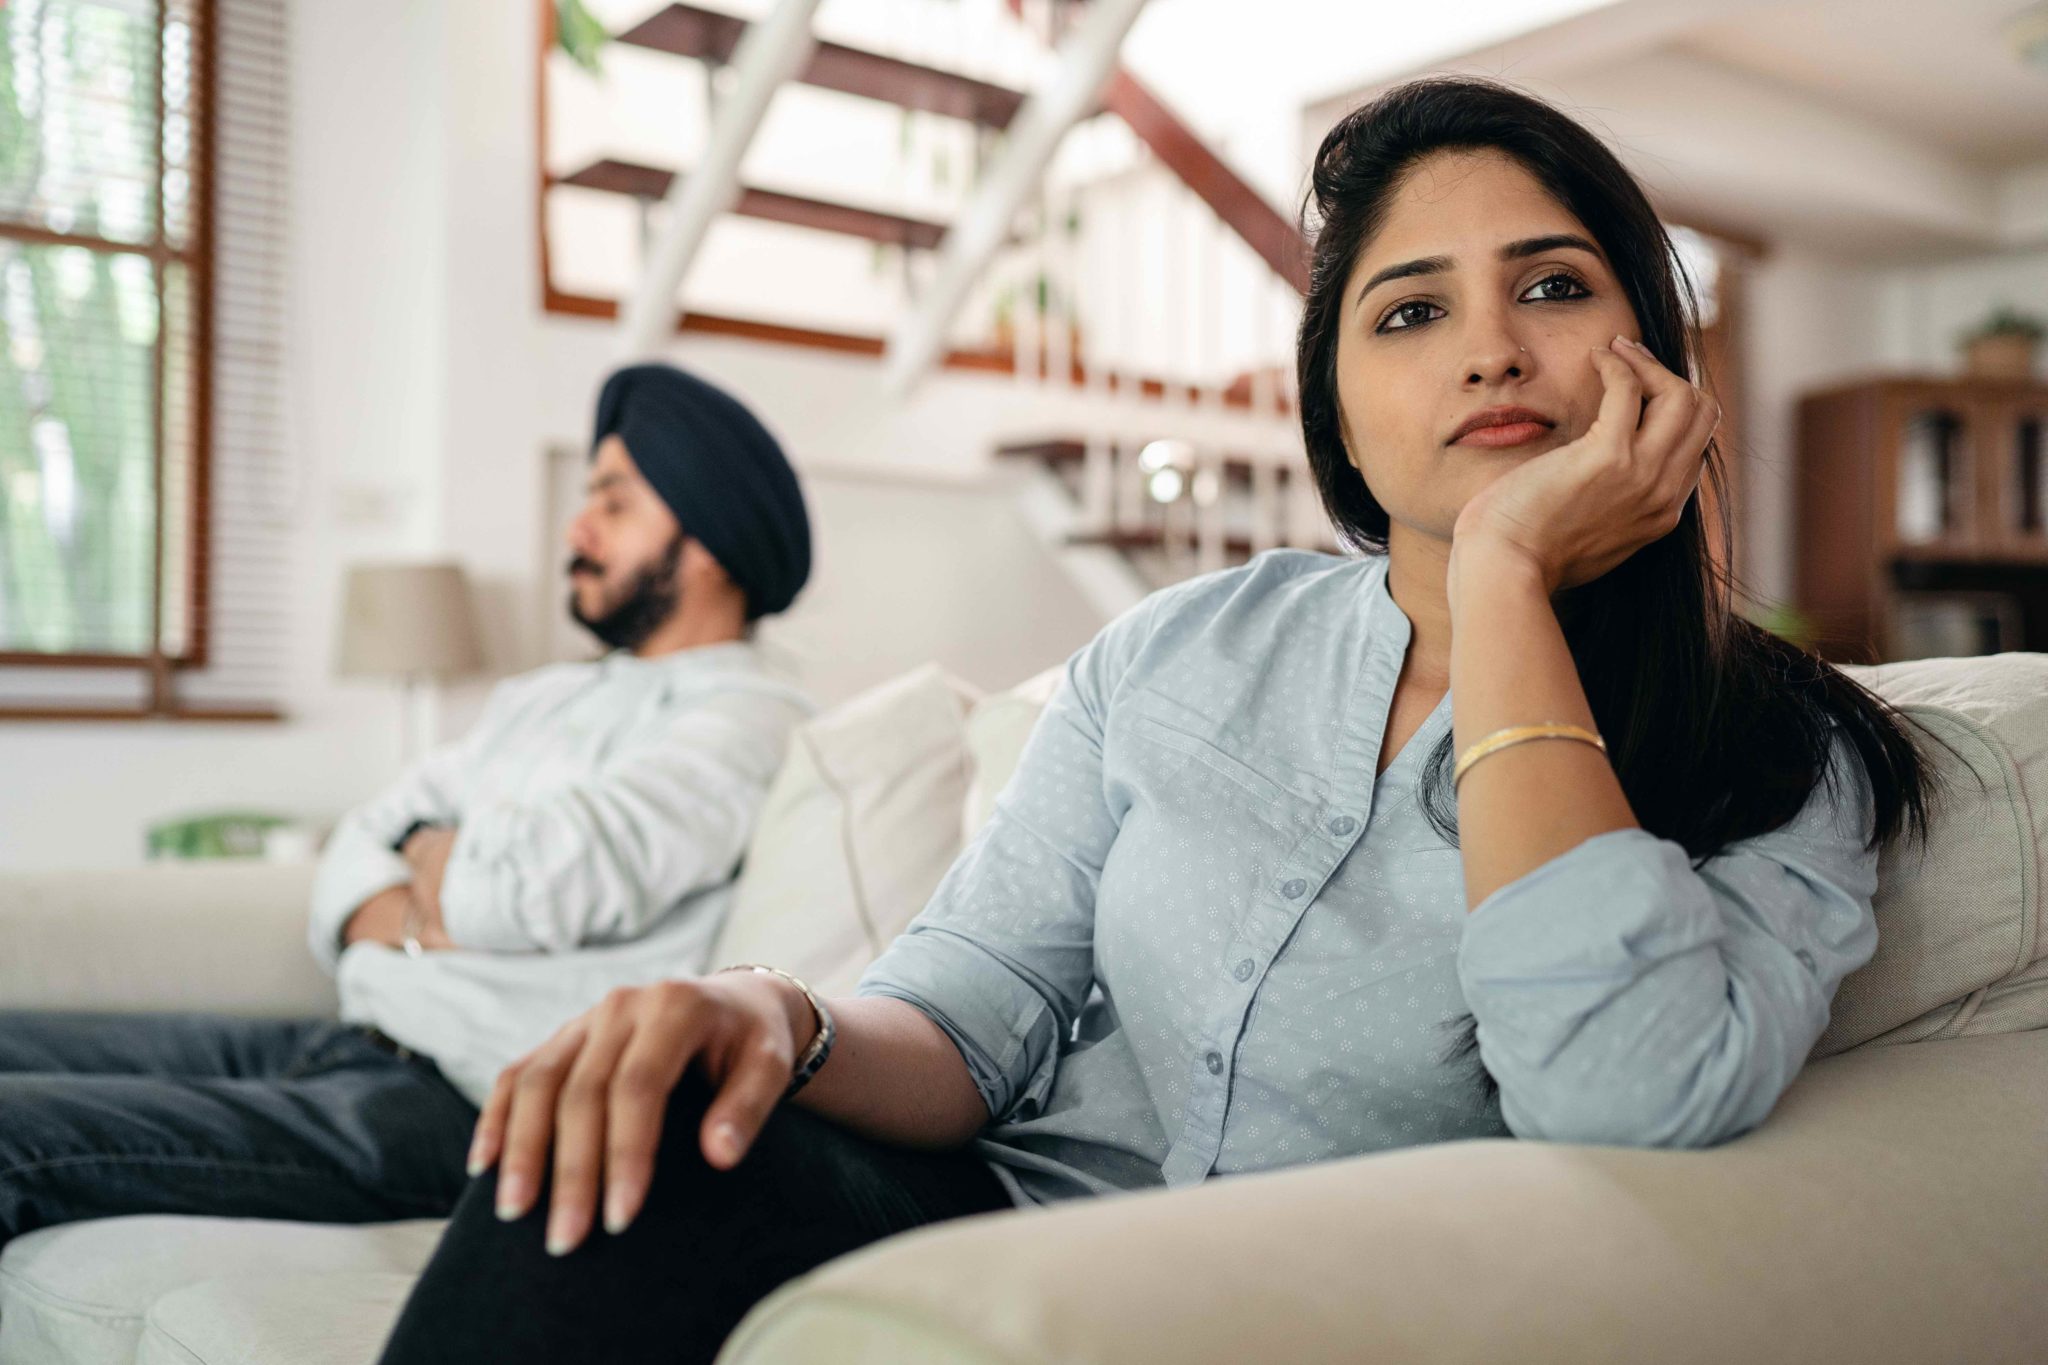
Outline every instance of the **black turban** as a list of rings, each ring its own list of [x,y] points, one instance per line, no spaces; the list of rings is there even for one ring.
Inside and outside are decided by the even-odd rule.
[[[788,608],[808,577],[812,557],[808,519],[797,477],[776,440],[743,404],[712,384],[665,364],[651,363],[621,368],[607,379],[598,401],[591,453],[607,435],[618,433],[640,473],[672,510],[685,533],[702,543],[747,597],[749,620]]]

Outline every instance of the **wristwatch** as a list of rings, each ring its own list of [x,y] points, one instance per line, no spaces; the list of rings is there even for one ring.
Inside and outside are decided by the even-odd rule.
[[[828,1008],[806,983],[786,971],[762,964],[735,964],[719,969],[719,973],[744,970],[776,976],[788,982],[801,991],[811,1006],[818,1021],[817,1032],[808,1045],[795,1060],[791,1081],[782,1096],[785,1101],[802,1088],[825,1064],[836,1037],[836,1025]]]
[[[407,844],[412,836],[423,829],[439,827],[440,822],[431,819],[419,818],[412,821],[390,846],[394,852],[403,855]]]

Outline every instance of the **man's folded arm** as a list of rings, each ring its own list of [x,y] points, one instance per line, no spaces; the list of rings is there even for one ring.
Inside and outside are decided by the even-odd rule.
[[[377,893],[411,881],[409,864],[391,846],[417,819],[445,825],[456,823],[479,736],[488,732],[489,710],[464,738],[436,747],[387,789],[343,817],[326,844],[315,872],[308,942],[317,961],[332,974],[344,947],[343,933],[354,912]]]
[[[619,756],[593,776],[528,800],[491,800],[483,793],[464,811],[439,894],[443,926],[455,946],[493,951],[565,951],[588,943],[625,941],[641,936],[685,896],[730,878],[751,837],[766,792],[786,754],[790,732],[809,712],[791,693],[733,690],[666,722],[657,736],[623,744]]]

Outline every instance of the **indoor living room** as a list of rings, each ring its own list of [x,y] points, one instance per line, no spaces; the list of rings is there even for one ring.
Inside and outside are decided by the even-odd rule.
[[[818,1264],[748,1309],[718,1359],[765,1362],[2037,1360],[2048,1333],[2048,938],[2042,909],[2048,750],[2048,7],[2014,0],[1495,0],[1438,9],[1178,0],[9,0],[0,4],[0,1365],[376,1362],[459,1216],[450,1197],[377,1213],[117,1202],[63,1215],[46,1162],[185,1160],[153,1126],[117,1153],[47,1152],[29,1109],[70,1070],[8,1061],[7,1029],[30,1018],[291,1022],[443,1083],[465,1141],[496,1080],[612,997],[762,963],[794,978],[846,1076],[877,968],[1021,829],[1062,734],[1134,708],[1082,749],[1130,780],[1072,784],[1077,813],[1173,798],[1190,811],[1143,902],[1227,910],[1155,961],[1125,924],[1037,1025],[1012,1009],[1016,1064],[1047,1037],[1070,1077],[1120,1035],[1179,1049],[1118,1074],[1143,1115],[1093,1143],[1041,1126],[1015,1145],[1048,1166],[1091,1144],[1160,1186],[903,1233]],[[1314,688],[1353,677],[1339,627],[1318,655],[1170,630],[1193,654],[1097,701],[1080,690],[1120,634],[1231,585],[1371,571],[1390,551],[1333,517],[1326,429],[1362,449],[1356,381],[1308,365],[1327,216],[1306,210],[1331,130],[1392,91],[1433,76],[1497,81],[1582,125],[1647,198],[1697,342],[1644,381],[1716,406],[1714,469],[1680,520],[1706,583],[1785,691],[1840,678],[1921,734],[1934,818],[1874,849],[1857,933],[1801,929],[1773,896],[1841,890],[1803,853],[1716,865],[1649,801],[1660,723],[1598,726],[1621,778],[1546,803],[1552,822],[1613,810],[1684,885],[1772,964],[1724,967],[1726,1021],[1685,1063],[1646,1060],[1684,1011],[1651,1002],[1596,1072],[1696,1083],[1751,1041],[1795,1054],[1760,1123],[1630,1133],[1539,1122],[1510,1085],[1471,1128],[1380,1142],[1350,1135],[1351,1005],[1391,981],[1404,905],[1444,906],[1438,988],[1469,993],[1487,1071],[1536,1055],[1478,995],[1479,868],[1413,805],[1339,782],[1357,711],[1312,729]],[[320,909],[365,812],[459,770],[536,788],[629,746],[625,722],[687,689],[652,687],[525,741],[512,689],[631,672],[648,640],[587,607],[627,574],[602,482],[606,442],[635,461],[647,507],[718,562],[667,622],[746,610],[720,648],[758,670],[661,801],[732,801],[684,949],[651,955],[637,925],[486,941],[482,894],[360,933]],[[489,811],[506,866],[533,867],[557,837],[510,798],[377,826],[387,876],[453,886]],[[1388,830],[1415,883],[1352,905],[1358,956],[1306,967],[1324,1023],[1271,1002]],[[548,864],[546,899],[650,865],[675,829],[633,813]],[[1495,728],[1362,669],[1357,694],[1422,737],[1467,752]],[[1385,298],[1443,335],[1461,323],[1442,263],[1337,299]],[[658,466],[647,414],[606,380],[632,372],[702,422]],[[1430,345],[1353,322],[1331,353],[1408,365]],[[1117,876],[1053,838],[1019,864],[1115,890]],[[1421,656],[1433,622],[1398,579],[1377,597]],[[1811,1006],[1792,1028],[1743,993],[1766,976]],[[1050,1068],[991,1119],[1046,1125]],[[1781,761],[1762,702],[1725,748]],[[1298,1121],[1316,1136],[1231,1165],[1233,1146]],[[1568,743],[1520,745],[1482,768],[1596,757]],[[1064,945],[1075,924],[1033,922],[1021,896],[1015,945]],[[1502,694],[1550,705],[1534,646]],[[1589,651],[1579,616],[1543,611],[1543,642]],[[1534,893],[1579,850],[1492,880]],[[1797,964],[1855,948],[1855,968],[1817,986]],[[1303,1053],[1253,1069],[1260,1022]],[[1616,970],[1589,951],[1552,972],[1580,985]],[[502,960],[561,969],[510,996]],[[1571,689],[1602,723],[1624,688]],[[1560,310],[1511,337],[1546,355]],[[1509,346],[1503,384],[1551,381]],[[1615,934],[1644,960],[1680,935]],[[998,1082],[945,1019],[986,1099]],[[1646,617],[1614,614],[1609,637],[1649,638]]]

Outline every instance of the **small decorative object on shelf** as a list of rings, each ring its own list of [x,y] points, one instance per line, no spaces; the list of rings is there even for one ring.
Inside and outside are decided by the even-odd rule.
[[[2033,376],[2038,345],[2048,326],[2042,319],[2005,307],[1997,310],[1985,322],[1963,338],[1966,371],[1971,377],[1998,380],[2027,380]]]

